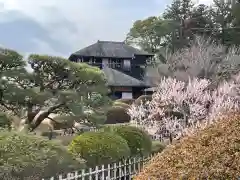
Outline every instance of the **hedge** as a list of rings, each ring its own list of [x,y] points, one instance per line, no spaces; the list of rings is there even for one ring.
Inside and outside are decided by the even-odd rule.
[[[10,115],[5,114],[7,113],[1,112],[0,113],[0,128],[10,128],[11,127],[12,119],[8,116]]]
[[[113,124],[122,123],[126,123],[130,122],[131,118],[128,114],[126,109],[122,107],[116,106],[118,107],[114,107],[114,106],[112,107],[108,110],[106,115],[107,117],[106,122],[105,120],[105,124]]]
[[[152,95],[143,95],[139,97],[135,100],[135,104],[140,105],[142,101],[144,103],[147,101],[151,101],[152,99]]]
[[[113,127],[109,127],[105,128],[105,131],[112,131],[116,134],[120,136],[126,140],[131,151],[131,156],[145,156],[150,154],[151,152],[152,143],[151,140],[150,136],[144,131],[136,127],[130,126],[111,126]]]
[[[25,180],[36,179],[40,179],[44,177],[50,177],[59,174],[68,172],[76,169],[76,168],[80,169],[85,167],[85,166],[73,158],[71,154],[59,144],[49,141],[37,136],[31,135],[22,134],[14,132],[8,132],[2,131],[0,134],[0,180],[16,180],[20,178]]]
[[[113,103],[113,106],[116,107],[121,107],[127,110],[129,107],[130,109],[130,105],[126,104],[127,103],[117,102],[117,101]]]
[[[107,132],[100,131],[96,132],[86,132],[74,138],[68,148],[69,152],[70,152],[76,156],[84,159],[89,167],[94,167],[97,165],[107,164],[120,161],[121,160],[129,157],[130,155],[130,150],[126,141],[121,137],[112,133],[113,132]]]
[[[124,103],[130,105],[136,100],[133,99],[118,99],[114,102],[119,102]]]
[[[151,151],[153,154],[162,152],[165,148],[167,146],[162,142],[161,142],[158,140],[159,141],[155,140],[157,141],[152,141],[152,150]]]
[[[139,175],[135,177],[135,180],[144,180],[149,179],[153,180],[166,179],[217,179],[221,180],[230,179],[237,179],[240,175],[240,114],[233,114],[226,118],[222,119],[192,136],[184,138],[177,143],[167,148],[161,153],[154,157],[151,162],[147,165]]]

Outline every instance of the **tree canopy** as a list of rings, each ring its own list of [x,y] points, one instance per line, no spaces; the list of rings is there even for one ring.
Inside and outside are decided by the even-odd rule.
[[[106,81],[104,74],[101,70],[83,63],[76,63],[60,57],[32,54],[25,61],[21,55],[14,51],[6,49],[2,49],[2,53],[0,55],[0,107],[2,112],[10,112],[19,117],[26,125],[25,127],[31,131],[34,131],[42,121],[52,113],[58,114],[60,119],[64,120],[73,119],[78,122],[86,119],[86,110],[91,110],[91,112],[103,114],[102,113],[101,109],[105,107],[108,103]],[[26,68],[27,64],[31,68]],[[86,123],[94,123],[89,121]]]
[[[237,35],[239,34],[239,2],[233,1],[224,2],[220,0],[214,0],[212,4],[208,6],[203,4],[197,4],[191,0],[173,0],[173,2],[167,7],[162,15],[158,16],[151,16],[142,20],[138,20],[134,23],[127,36],[126,41],[132,44],[138,45],[141,48],[149,52],[154,53],[158,52],[159,49],[164,48],[170,48],[173,52],[188,45],[195,35],[199,35],[207,37],[211,37],[212,40],[227,46],[235,45],[239,45],[240,41]]]

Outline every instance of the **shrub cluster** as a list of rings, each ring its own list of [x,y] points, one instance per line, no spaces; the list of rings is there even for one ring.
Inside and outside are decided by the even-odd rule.
[[[44,177],[51,177],[55,175],[68,172],[76,169],[80,169],[85,167],[85,166],[73,158],[73,156],[69,153],[59,144],[44,139],[36,136],[12,132],[8,132],[2,131],[0,134],[0,180],[17,180],[23,179],[25,180],[40,179]]]
[[[131,119],[129,115],[128,114],[127,110],[123,107],[118,106],[114,106],[110,108],[107,112],[107,118],[105,122],[105,124],[113,124],[122,123],[126,123],[130,122],[130,118]]]
[[[119,125],[121,126],[113,126],[110,128],[104,130],[109,130],[120,136],[127,141],[129,147],[131,152],[131,156],[145,156],[151,153],[152,144],[150,136],[144,131],[138,128],[131,126],[123,126]]]
[[[8,117],[10,116],[5,113],[1,112],[0,113],[0,128],[10,128],[11,126],[11,121],[12,121],[10,117]]]
[[[114,107],[121,107],[125,109],[131,108],[130,107],[130,105],[122,102],[115,101],[113,104]]]
[[[235,114],[220,120],[215,124],[208,127],[194,135],[184,138],[174,145],[167,148],[160,154],[156,155],[153,159],[135,179],[136,180],[144,180],[149,179],[154,180],[177,179],[235,179],[240,176],[240,114]]]
[[[144,156],[150,154],[152,145],[151,140],[147,133],[142,130],[135,127],[127,126],[111,126],[109,125],[96,132],[86,132],[74,138],[68,147],[68,149],[72,154],[85,160],[87,165],[91,167],[98,165],[107,164],[120,161],[129,157],[138,156]]]
[[[86,160],[86,164],[91,167],[93,167],[97,165],[107,164],[119,161],[122,159],[128,158],[130,155],[130,150],[128,146],[127,141],[121,137],[111,132],[97,131],[99,132],[86,132],[74,138],[68,148],[69,152],[70,152],[76,156],[82,158]]]
[[[138,105],[142,104],[140,103],[145,103],[145,102],[153,100],[152,99],[152,95],[143,95],[139,97],[135,100],[135,104]]]
[[[133,99],[119,99],[114,102],[119,102],[124,103],[130,105],[136,100]]]

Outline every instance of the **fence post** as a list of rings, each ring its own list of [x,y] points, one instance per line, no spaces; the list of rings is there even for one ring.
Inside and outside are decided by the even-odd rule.
[[[98,166],[96,166],[95,169],[95,180],[98,180]]]
[[[129,170],[129,177],[131,180],[132,176],[132,168],[131,167],[132,163],[130,158],[129,160],[128,166]]]
[[[82,169],[81,172],[81,180],[84,180],[85,178],[85,174],[86,176],[85,171],[85,169]]]
[[[122,170],[122,165],[120,160],[118,164],[118,169],[119,179],[123,177]]]
[[[113,166],[114,174],[114,180],[117,178],[117,167],[115,162],[114,164],[114,168]]]
[[[133,172],[136,173],[136,158],[134,156],[133,161]]]
[[[60,180],[64,180],[62,176],[63,175],[59,175],[58,179]]]
[[[127,180],[127,162],[125,158],[124,161],[124,180]]]
[[[107,174],[109,174],[107,176],[109,180],[111,179],[111,166],[112,165],[108,164],[107,172],[108,170]]]
[[[78,180],[78,175],[79,177],[78,171],[75,171],[75,172],[74,176],[75,180]]]
[[[140,172],[141,168],[141,157],[139,157],[137,161],[138,163],[138,172]]]
[[[101,174],[102,177],[100,178],[103,180],[105,180],[105,168],[103,163],[101,170],[102,174],[101,172],[102,176]]]
[[[89,178],[87,179],[92,180],[92,168],[89,168]]]

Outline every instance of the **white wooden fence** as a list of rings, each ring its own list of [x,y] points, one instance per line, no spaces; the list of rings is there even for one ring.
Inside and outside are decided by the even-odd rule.
[[[152,158],[152,154],[151,156],[140,158],[134,158],[122,161],[117,163],[99,166],[94,167],[96,168],[83,169],[79,171],[72,172],[65,174],[57,175],[59,176],[55,177],[45,178],[41,180],[131,180],[133,176],[137,174],[143,167],[147,161],[148,161]]]

